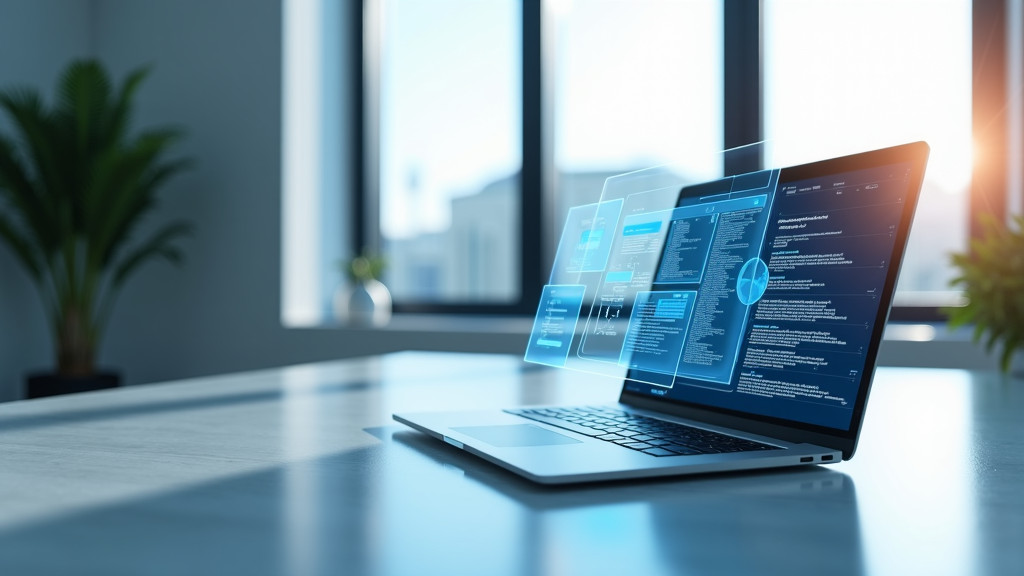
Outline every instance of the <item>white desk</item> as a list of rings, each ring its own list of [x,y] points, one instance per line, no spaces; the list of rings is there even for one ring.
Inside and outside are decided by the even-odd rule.
[[[858,454],[852,461],[825,468],[557,488],[537,486],[392,422],[392,411],[608,400],[615,397],[619,385],[577,374],[531,367],[512,357],[405,353],[377,358],[327,363],[0,405],[0,574],[58,574],[311,574],[805,574],[1024,574],[1024,382],[958,371],[883,369],[877,375]]]

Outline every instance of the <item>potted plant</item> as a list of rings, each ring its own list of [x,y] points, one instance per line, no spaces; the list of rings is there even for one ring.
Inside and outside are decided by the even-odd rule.
[[[1009,371],[1014,355],[1024,350],[1024,216],[1014,216],[1008,226],[990,215],[986,215],[981,219],[982,235],[972,240],[966,252],[952,254],[952,263],[960,274],[951,281],[953,287],[962,287],[967,303],[962,307],[949,309],[951,327],[974,324],[973,338],[976,343],[984,338],[986,350],[990,351],[1000,344],[1000,367],[1005,372]]]
[[[392,314],[392,298],[387,288],[380,280],[387,263],[382,257],[365,251],[343,263],[342,268],[348,279],[348,285],[336,293],[334,303],[335,314],[338,319],[354,325],[371,326],[383,326],[389,322]]]
[[[114,87],[102,65],[94,60],[73,61],[60,76],[57,100],[48,107],[36,90],[13,89],[0,92],[0,106],[9,120],[12,134],[0,133],[0,236],[37,287],[52,334],[56,365],[54,373],[29,378],[28,397],[33,397],[117,385],[117,375],[96,373],[96,357],[112,307],[125,282],[145,263],[157,257],[180,263],[183,254],[175,242],[192,229],[188,223],[179,221],[168,223],[140,238],[139,224],[156,206],[157,192],[167,180],[187,167],[187,159],[164,160],[166,150],[182,136],[179,131],[166,128],[146,130],[134,135],[129,132],[134,95],[147,74],[145,68],[131,72],[119,87]]]

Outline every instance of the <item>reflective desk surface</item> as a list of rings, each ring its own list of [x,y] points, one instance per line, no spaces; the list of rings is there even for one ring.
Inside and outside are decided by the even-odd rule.
[[[403,353],[375,358],[325,363],[0,405],[0,574],[47,574],[276,574],[299,575],[334,574],[624,574],[1024,574],[1024,383],[990,374],[920,369],[879,369],[857,456],[830,467],[554,488],[537,486],[391,421],[393,411],[490,407],[543,403],[605,402],[617,395],[618,384],[584,375],[529,366],[514,357],[428,353]]]

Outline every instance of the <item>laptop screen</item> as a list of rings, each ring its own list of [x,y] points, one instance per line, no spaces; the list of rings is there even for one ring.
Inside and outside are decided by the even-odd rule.
[[[849,431],[858,427],[924,171],[927,145],[918,143],[793,167],[759,171],[681,187],[671,210],[636,209],[642,195],[601,202],[588,211],[580,235],[570,234],[578,248],[574,263],[577,278],[587,277],[587,268],[601,279],[546,286],[526,359],[545,363],[543,341],[552,346],[562,336],[565,346],[574,350],[572,362],[611,362],[627,370],[624,392],[822,431]],[[579,318],[572,328],[553,326],[562,309],[564,321]]]

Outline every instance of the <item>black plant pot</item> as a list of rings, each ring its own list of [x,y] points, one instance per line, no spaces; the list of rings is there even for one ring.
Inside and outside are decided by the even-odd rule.
[[[30,399],[67,394],[113,388],[120,386],[120,374],[113,372],[98,372],[90,376],[78,377],[66,377],[53,373],[41,373],[31,374],[27,377],[26,398]]]

